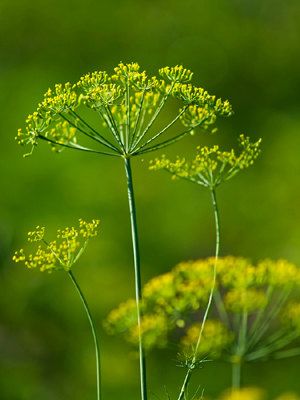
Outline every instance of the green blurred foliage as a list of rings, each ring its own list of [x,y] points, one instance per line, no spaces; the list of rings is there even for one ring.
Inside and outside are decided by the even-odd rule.
[[[300,263],[300,239],[298,198],[300,194],[299,174],[300,122],[299,111],[300,59],[300,4],[298,0],[170,0],[162,1],[129,0],[101,1],[32,0],[0,1],[0,110],[1,151],[0,250],[0,400],[65,399],[93,399],[95,394],[94,359],[91,336],[79,301],[64,273],[47,275],[25,270],[11,262],[12,253],[23,242],[25,233],[37,224],[46,225],[51,229],[70,224],[79,217],[102,219],[102,233],[90,247],[75,271],[90,302],[100,328],[102,320],[110,309],[133,293],[133,275],[129,223],[123,167],[121,161],[67,151],[59,155],[51,153],[47,145],[41,145],[32,157],[25,159],[13,139],[27,114],[31,112],[47,88],[57,82],[77,80],[83,73],[96,69],[110,69],[120,61],[136,61],[153,74],[161,66],[181,63],[195,71],[194,80],[210,91],[232,101],[236,115],[220,125],[220,131],[214,137],[203,134],[186,139],[167,151],[169,156],[192,153],[196,145],[216,143],[231,146],[241,132],[256,138],[263,137],[263,154],[254,167],[230,182],[220,190],[219,197],[222,220],[222,254],[242,255],[256,260],[263,257],[286,258],[293,262]],[[169,269],[180,260],[211,256],[213,249],[213,222],[208,194],[195,185],[178,181],[174,183],[164,174],[148,172],[148,158],[134,160],[134,167],[144,281]],[[135,398],[138,394],[137,359],[120,339],[107,337],[102,330],[104,398]],[[300,392],[297,367],[299,359],[247,366],[245,384],[265,386],[273,395],[290,389]],[[161,398],[165,396],[164,385],[175,394],[184,372],[175,366],[176,343],[172,349],[152,355],[149,360],[150,391]],[[230,372],[220,363],[209,363],[196,377],[194,385],[203,385],[211,397],[230,384]]]

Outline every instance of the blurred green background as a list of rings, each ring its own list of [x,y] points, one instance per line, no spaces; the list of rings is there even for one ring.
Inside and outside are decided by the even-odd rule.
[[[103,354],[103,390],[105,399],[136,399],[139,393],[137,362],[129,347],[118,338],[108,337],[101,327],[103,318],[112,307],[133,294],[133,275],[130,233],[123,166],[121,161],[67,151],[56,155],[43,142],[31,157],[22,159],[23,149],[17,146],[14,136],[45,91],[56,82],[75,81],[84,73],[97,69],[111,70],[119,61],[137,61],[150,73],[155,73],[159,67],[181,63],[194,71],[194,82],[231,101],[236,112],[232,119],[220,122],[220,131],[213,137],[202,134],[186,139],[167,150],[167,154],[190,153],[198,143],[218,143],[230,147],[240,133],[263,138],[263,153],[256,165],[220,189],[219,197],[222,220],[222,254],[242,255],[256,260],[265,257],[283,257],[300,264],[299,194],[300,102],[300,2],[296,0],[168,0],[164,1],[126,0],[104,1],[30,0],[0,0],[0,84],[1,134],[0,159],[1,181],[0,214],[0,400],[66,400],[93,399],[95,395],[94,357],[91,337],[86,318],[71,284],[63,273],[49,275],[27,270],[10,262],[13,251],[23,244],[26,232],[38,224],[47,226],[53,232],[57,226],[72,225],[77,218],[101,218],[102,224],[101,235],[92,243],[75,271],[89,300],[101,331]],[[148,172],[148,158],[134,160],[134,168],[144,281],[169,269],[182,260],[210,256],[213,251],[214,228],[208,193],[188,183],[171,181],[166,174]],[[291,360],[249,365],[246,370],[244,384],[266,387],[273,395],[289,389],[300,392],[299,369],[300,358]],[[168,350],[152,353],[149,358],[150,391],[153,398],[165,398],[165,387],[175,395],[184,372],[176,366],[176,344]],[[195,384],[204,386],[207,394],[214,395],[230,385],[230,372],[223,364],[214,362],[198,372],[194,380]]]

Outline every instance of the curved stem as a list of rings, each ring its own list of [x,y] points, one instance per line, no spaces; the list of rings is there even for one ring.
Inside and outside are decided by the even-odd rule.
[[[210,187],[211,195],[211,199],[212,203],[215,222],[216,239],[215,252],[215,258],[213,270],[213,279],[208,301],[205,311],[200,330],[196,346],[194,352],[193,357],[186,373],[183,384],[179,393],[178,400],[184,399],[185,395],[191,376],[196,364],[197,358],[197,354],[202,337],[204,329],[212,302],[215,288],[216,284],[217,270],[217,263],[219,255],[220,243],[220,220],[218,207],[216,197],[216,193],[214,187]]]
[[[89,309],[89,307],[84,295],[83,294],[80,287],[71,270],[68,273],[68,274],[78,293],[88,318],[92,332],[95,347],[96,363],[97,388],[97,400],[101,400],[101,374],[100,359],[100,355],[99,342],[96,328],[95,323]]]
[[[136,301],[137,315],[139,338],[139,353],[140,375],[141,397],[142,400],[147,400],[147,389],[146,366],[145,352],[143,347],[141,331],[141,314],[140,305],[142,297],[141,275],[140,260],[139,247],[138,234],[135,202],[133,186],[132,174],[130,160],[129,158],[124,158],[126,175],[127,179],[128,199],[130,215],[131,226],[132,240],[134,260],[135,284],[135,291]]]

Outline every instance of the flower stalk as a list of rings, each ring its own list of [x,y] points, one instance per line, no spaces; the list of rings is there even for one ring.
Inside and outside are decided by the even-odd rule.
[[[96,370],[97,392],[97,400],[102,400],[101,391],[101,371],[100,350],[99,341],[96,326],[88,305],[87,301],[71,269],[68,274],[78,294],[82,303],[88,319],[92,333],[94,344],[95,349],[96,365]]]
[[[220,218],[216,195],[216,191],[214,187],[210,187],[211,201],[213,209],[215,227],[215,258],[213,268],[213,277],[211,287],[207,304],[202,321],[198,337],[191,362],[190,362],[177,400],[183,400],[185,397],[189,382],[192,375],[193,370],[195,369],[198,358],[198,350],[202,339],[203,333],[208,316],[212,303],[213,298],[216,284],[217,272],[217,264],[219,256],[220,244]]]
[[[32,269],[38,269],[43,272],[62,271],[67,273],[73,284],[75,289],[79,296],[89,321],[90,326],[94,342],[96,363],[96,372],[97,400],[101,400],[101,373],[100,350],[99,341],[96,326],[88,305],[88,303],[72,271],[72,267],[78,260],[86,249],[89,239],[98,235],[99,220],[93,220],[89,222],[79,219],[78,227],[66,227],[63,229],[58,229],[56,239],[49,242],[44,238],[45,234],[45,228],[38,226],[32,231],[28,232],[28,242],[39,243],[35,252],[27,255],[23,249],[16,251],[12,261],[24,263],[27,268]]]
[[[130,158],[124,158],[126,176],[127,180],[128,200],[130,216],[132,241],[134,262],[135,286],[136,310],[137,315],[139,347],[139,358],[140,378],[141,396],[142,400],[147,400],[147,386],[146,363],[145,352],[142,340],[141,329],[141,312],[140,305],[142,298],[141,269],[140,260],[139,243],[135,201],[131,165]]]

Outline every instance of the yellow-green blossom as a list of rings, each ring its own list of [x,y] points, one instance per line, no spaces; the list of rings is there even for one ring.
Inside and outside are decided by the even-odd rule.
[[[79,150],[90,151],[97,153],[121,156],[136,155],[169,145],[188,134],[193,132],[196,127],[201,127],[205,129],[214,124],[218,116],[229,116],[233,113],[228,100],[222,100],[204,90],[190,83],[192,76],[192,72],[182,66],[166,67],[159,70],[160,77],[150,76],[136,63],[119,63],[111,75],[105,71],[97,71],[85,74],[75,83],[58,84],[52,89],[47,90],[42,101],[38,105],[36,109],[26,120],[25,129],[19,129],[16,138],[20,145],[31,145],[31,151],[38,143],[40,139],[50,142],[55,150],[66,147]],[[177,111],[170,121],[164,126],[156,121],[169,98],[174,98],[177,103]],[[84,108],[90,109],[96,113],[101,122],[97,129],[87,118],[88,114]],[[92,145],[84,146],[80,143],[82,136],[86,136]],[[160,140],[162,135],[171,130],[171,137],[167,140]],[[186,128],[181,130],[179,120]],[[103,147],[110,150],[104,152]]]
[[[164,156],[162,158],[153,160],[150,165],[150,170],[165,170],[172,174],[172,178],[183,178],[206,187],[215,188],[221,183],[230,179],[240,171],[252,165],[260,153],[260,146],[261,140],[252,143],[248,137],[240,134],[239,143],[241,149],[241,153],[236,153],[234,149],[227,151],[220,150],[219,146],[215,145],[211,147],[197,147],[197,153],[195,158],[190,163],[184,159],[178,158],[173,162],[169,160]],[[201,113],[197,118],[205,118]],[[193,124],[191,119],[189,124]],[[189,115],[186,113],[185,118]]]
[[[90,223],[80,219],[78,227],[67,227],[63,229],[58,229],[57,232],[56,239],[48,242],[45,238],[45,228],[43,227],[37,226],[35,230],[28,232],[28,242],[40,242],[34,253],[25,253],[24,248],[17,251],[13,257],[14,262],[23,262],[27,268],[32,269],[37,268],[41,271],[46,271],[51,272],[54,270],[62,270],[69,271],[73,265],[81,255],[85,248],[89,239],[90,238],[96,236],[98,232],[99,220],[92,220]]]
[[[211,352],[210,348],[214,347],[214,356],[224,358],[228,361],[232,362],[237,359],[253,360],[262,357],[266,357],[283,349],[294,340],[300,339],[300,304],[297,300],[286,306],[289,293],[300,286],[299,267],[285,260],[265,260],[254,264],[247,258],[229,256],[219,258],[217,262],[218,273],[214,297],[214,306],[211,312],[215,317],[219,317],[219,322],[208,321],[208,325],[203,329],[210,329],[211,341],[206,337],[201,338],[200,354]],[[151,329],[151,347],[161,347],[174,340],[173,335],[182,336],[182,353],[187,354],[186,348],[199,337],[199,324],[190,323],[205,311],[212,283],[215,257],[205,259],[178,263],[170,272],[155,277],[145,284],[143,291],[142,313],[144,318],[150,315],[153,322],[153,315],[161,321],[167,321],[168,328],[167,332],[160,328],[157,332],[153,332],[154,324]],[[131,300],[111,312],[107,319],[110,334],[122,332],[127,340],[137,325],[135,302]],[[236,354],[242,323],[244,325],[246,341],[242,354]],[[282,336],[278,342],[274,339],[270,348],[268,341],[272,335],[274,326],[282,331]],[[217,342],[212,344],[212,339]],[[260,350],[266,346],[266,350]]]
[[[247,387],[249,388],[235,389],[230,389],[221,396],[219,400],[263,400],[265,399],[265,395],[264,391],[258,388],[252,387]]]
[[[268,302],[267,294],[264,291],[255,289],[246,289],[242,287],[240,288],[235,288],[228,291],[224,297],[224,301],[226,308],[229,312],[238,313],[246,312],[250,314],[258,310],[265,308]]]
[[[164,347],[167,342],[167,335],[170,328],[169,327],[167,318],[162,314],[147,314],[141,318],[141,326],[140,326],[143,343],[144,348],[148,350],[154,347]],[[139,329],[136,323],[129,331],[129,335],[128,340],[133,344],[137,345],[139,341]]]
[[[300,302],[294,301],[290,301],[287,305],[283,310],[282,315],[282,320],[285,325],[290,329],[297,332],[300,336]]]
[[[219,357],[222,353],[232,342],[234,337],[233,333],[228,330],[222,323],[216,320],[207,320],[205,324],[201,340],[197,350],[197,356],[214,357]],[[188,356],[190,353],[193,357],[195,350],[196,346],[199,336],[199,332],[201,328],[201,323],[195,323],[190,326],[181,340],[181,347],[183,354]]]

